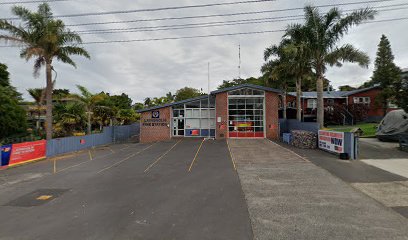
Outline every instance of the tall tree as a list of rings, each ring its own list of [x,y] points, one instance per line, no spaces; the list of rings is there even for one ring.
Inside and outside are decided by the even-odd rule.
[[[71,99],[76,101],[82,105],[84,109],[87,116],[87,133],[91,135],[92,120],[92,116],[97,108],[105,108],[107,107],[103,106],[97,104],[99,103],[108,97],[107,95],[103,93],[97,94],[92,94],[89,90],[84,87],[80,85],[77,85],[77,87],[80,92],[80,94],[73,94],[71,95]]]
[[[21,100],[21,94],[16,91],[15,87],[11,86],[9,77],[9,73],[6,65],[0,63],[0,143],[3,138],[12,136],[16,134],[23,133],[25,132],[27,127],[26,120],[26,113],[24,109],[19,104]]]
[[[286,119],[287,105],[286,97],[289,90],[289,85],[295,78],[291,69],[291,60],[287,54],[285,54],[285,49],[286,45],[281,43],[280,45],[273,45],[267,48],[264,52],[264,59],[266,62],[261,68],[261,72],[269,77],[266,80],[266,86],[270,87],[271,85],[278,86],[278,88],[283,89],[282,101],[283,113],[283,118]]]
[[[189,87],[185,87],[176,91],[175,96],[175,101],[180,101],[185,100],[191,98],[197,97],[201,95],[202,95],[200,91],[200,90],[193,88]]]
[[[355,11],[344,16],[338,8],[333,8],[325,14],[321,14],[316,7],[308,6],[304,10],[306,19],[304,25],[295,25],[289,30],[288,34],[293,35],[303,35],[303,40],[310,50],[312,56],[311,63],[317,78],[316,82],[317,94],[317,121],[322,129],[324,122],[324,113],[323,90],[324,76],[328,66],[334,66],[341,67],[343,62],[348,62],[357,63],[363,67],[367,67],[369,63],[369,57],[363,52],[348,44],[338,46],[339,42],[352,26],[360,24],[365,21],[374,18],[376,11],[367,8]]]
[[[396,102],[398,106],[405,110],[406,113],[408,113],[408,72],[405,72],[402,74],[401,81],[397,82],[395,86],[396,94]]]
[[[45,66],[46,80],[46,132],[47,140],[52,139],[52,130],[53,126],[52,113],[52,90],[53,84],[52,80],[53,60],[56,59],[62,62],[76,67],[75,62],[71,59],[70,55],[78,55],[90,58],[88,52],[82,48],[77,46],[83,41],[79,35],[66,28],[64,22],[54,18],[51,9],[47,3],[43,3],[38,6],[37,12],[33,12],[26,8],[21,6],[16,6],[12,7],[12,13],[20,19],[23,24],[16,25],[6,20],[0,20],[0,30],[4,30],[9,34],[0,34],[0,39],[12,42],[18,43],[22,48],[19,56],[28,60],[35,57],[34,70],[36,77],[42,66]]]
[[[377,98],[378,103],[380,103],[383,110],[384,117],[387,112],[388,105],[389,101],[395,99],[395,85],[401,82],[401,72],[400,68],[395,65],[394,60],[394,56],[392,52],[390,43],[388,39],[385,35],[382,35],[380,42],[378,46],[377,56],[375,62],[375,68],[370,83],[371,85],[375,84],[379,84],[381,86],[382,90]]]

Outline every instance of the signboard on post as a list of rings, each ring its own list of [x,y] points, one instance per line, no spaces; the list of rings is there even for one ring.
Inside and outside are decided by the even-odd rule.
[[[345,152],[344,143],[345,141],[344,136],[344,132],[339,132],[329,131],[319,130],[318,137],[318,145],[320,149],[326,150],[331,152],[340,154]]]

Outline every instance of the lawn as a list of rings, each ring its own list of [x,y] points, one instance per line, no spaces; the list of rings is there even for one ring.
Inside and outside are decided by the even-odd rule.
[[[337,126],[339,125],[333,126],[329,126],[328,125],[327,130],[340,131],[345,132],[349,132],[354,128],[359,128],[363,130],[363,134],[362,137],[374,137],[375,135],[378,124],[376,123],[360,123],[362,124],[358,124],[351,126]]]

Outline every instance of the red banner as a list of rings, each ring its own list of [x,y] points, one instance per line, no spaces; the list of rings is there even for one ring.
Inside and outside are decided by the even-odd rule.
[[[29,142],[21,143],[17,144],[13,144],[12,147],[11,158],[10,156],[9,166],[23,163],[24,162],[38,160],[46,157],[46,140],[39,140],[41,141]]]

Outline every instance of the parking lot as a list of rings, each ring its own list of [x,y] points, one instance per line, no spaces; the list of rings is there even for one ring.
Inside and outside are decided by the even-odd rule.
[[[151,145],[141,144],[113,145],[78,154],[57,160],[55,175],[53,161],[43,161],[0,172],[0,239],[252,239],[252,231],[244,196],[230,157],[226,141],[207,141],[202,143],[202,139],[187,139],[156,143]]]
[[[305,158],[288,149],[266,139],[250,140],[231,139],[227,140],[175,139],[170,141],[147,144],[123,144],[111,145],[5,170],[0,172],[0,239],[334,239],[406,239],[408,235],[407,219]]]

